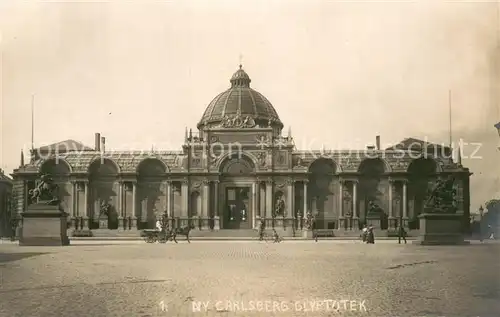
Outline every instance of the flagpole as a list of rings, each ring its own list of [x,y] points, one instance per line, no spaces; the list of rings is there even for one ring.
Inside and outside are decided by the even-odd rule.
[[[35,99],[34,95],[32,95],[31,106],[31,148],[32,154],[34,151],[34,99]]]
[[[448,100],[449,106],[449,142],[450,150],[452,147],[452,112],[451,95],[451,90],[449,90]]]

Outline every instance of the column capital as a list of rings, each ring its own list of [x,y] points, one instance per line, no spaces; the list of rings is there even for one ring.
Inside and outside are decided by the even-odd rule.
[[[265,185],[273,185],[274,181],[272,180],[267,179],[268,180],[263,181],[267,184]]]
[[[188,185],[189,181],[188,179],[181,179],[180,181],[182,185]]]
[[[295,181],[294,179],[286,179],[286,181],[285,181],[287,185],[294,185]]]
[[[301,181],[305,184],[305,185],[309,183],[309,180],[307,179],[305,179]]]
[[[204,186],[208,186],[211,182],[211,180],[204,179],[203,178],[202,183]]]

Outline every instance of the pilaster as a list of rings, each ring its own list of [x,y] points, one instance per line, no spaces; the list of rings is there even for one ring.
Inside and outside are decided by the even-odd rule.
[[[271,180],[266,180],[266,208],[265,206],[266,212],[266,217],[272,216],[273,212],[273,181]]]
[[[408,217],[407,204],[408,206],[407,197],[407,180],[403,180],[402,183],[403,199],[402,218],[403,226],[406,227],[408,226]]]
[[[202,191],[203,189],[202,214],[199,220],[202,222],[201,227],[204,229],[208,229],[209,225],[208,221],[209,217],[210,189],[210,181],[208,180],[204,180],[202,181],[203,185]]]
[[[306,219],[308,208],[308,185],[309,181],[307,180],[303,180],[303,184],[304,188],[303,190],[304,194],[303,201],[303,212],[302,214],[304,219]]]
[[[181,215],[179,216],[187,218],[189,216],[188,212],[189,204],[189,180],[185,179],[181,181],[181,198],[182,200]]]

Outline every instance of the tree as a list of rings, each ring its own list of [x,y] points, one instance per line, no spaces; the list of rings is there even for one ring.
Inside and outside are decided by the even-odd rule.
[[[486,210],[487,210],[484,214],[483,218],[485,222],[486,223],[490,225],[495,226],[499,223],[500,215],[500,199],[492,199],[485,203]]]

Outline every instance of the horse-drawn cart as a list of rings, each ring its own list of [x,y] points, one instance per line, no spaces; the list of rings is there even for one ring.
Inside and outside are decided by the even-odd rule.
[[[173,234],[169,231],[163,231],[156,229],[147,229],[143,230],[141,235],[147,243],[153,243],[157,242],[161,243],[165,243],[169,240],[173,240]]]

